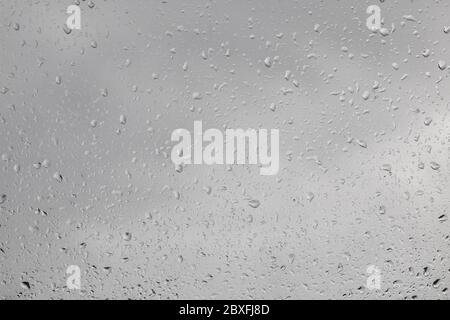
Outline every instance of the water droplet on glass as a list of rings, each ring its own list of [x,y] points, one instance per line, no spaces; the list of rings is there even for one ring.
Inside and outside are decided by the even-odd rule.
[[[438,65],[439,69],[443,71],[444,70],[447,68],[447,64],[444,60],[440,60],[438,63]]]
[[[58,182],[61,183],[63,180],[63,176],[60,174],[62,173],[56,172],[53,174],[53,178]]]
[[[440,165],[439,164],[435,162],[431,162],[430,165],[433,170],[438,170],[440,169]]]
[[[266,57],[264,60],[264,65],[269,68],[272,66],[272,62],[270,57]]]
[[[254,208],[258,208],[260,205],[260,201],[256,199],[251,199],[253,200],[250,200],[248,204],[249,204],[250,207]]]
[[[132,237],[132,234],[130,232],[126,232],[122,235],[122,239],[125,241],[131,241]]]

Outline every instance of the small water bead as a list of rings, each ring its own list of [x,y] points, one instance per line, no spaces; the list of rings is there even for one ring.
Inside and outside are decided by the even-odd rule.
[[[266,57],[264,60],[264,65],[269,68],[272,66],[272,61],[270,57]]]
[[[252,199],[248,201],[250,202],[248,203],[250,207],[254,208],[258,208],[260,205],[260,201],[256,199]]]
[[[289,264],[293,264],[293,263],[295,260],[295,254],[291,253],[288,255],[288,258]]]
[[[438,170],[440,169],[440,165],[436,162],[434,162],[434,161],[430,163],[431,168],[434,170]]]
[[[200,93],[198,92],[193,92],[192,94],[192,98],[195,100],[200,100],[202,97]]]
[[[440,282],[441,280],[440,279],[436,279],[432,284],[434,288],[438,288],[440,286]]]
[[[444,70],[447,68],[447,64],[446,61],[442,60],[441,59],[438,63],[438,65],[439,69],[443,71]]]
[[[422,52],[422,56],[425,57],[429,57],[431,53],[431,50],[427,49],[426,49]]]
[[[364,100],[368,100],[370,96],[370,92],[366,90],[366,91],[363,92],[362,97]]]
[[[48,216],[48,213],[46,211],[42,210],[39,208],[35,211],[36,216],[37,215],[44,216]]]
[[[50,166],[50,161],[48,159],[44,159],[42,162],[42,166],[45,168],[49,168]]]
[[[367,148],[367,143],[365,141],[361,140],[356,140],[357,144],[361,147],[363,148]]]
[[[132,237],[132,234],[130,232],[126,232],[122,235],[122,239],[125,241],[131,241]]]
[[[102,88],[100,92],[103,97],[107,97],[108,95],[108,89],[106,88]]]
[[[204,192],[208,195],[210,195],[212,192],[212,188],[210,186],[207,186],[203,187]]]
[[[53,174],[53,178],[58,182],[61,183],[63,180],[63,176],[60,174],[62,173],[56,172]]]
[[[380,28],[379,31],[380,34],[385,37],[389,35],[390,33],[388,29],[386,28]]]

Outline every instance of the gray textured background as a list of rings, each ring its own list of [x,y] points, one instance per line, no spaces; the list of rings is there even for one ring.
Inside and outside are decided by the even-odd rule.
[[[192,1],[94,0],[81,2],[82,29],[66,34],[63,29],[71,1],[1,0],[0,11],[0,297],[8,299],[25,298],[147,298],[151,299],[246,298],[448,299],[450,279],[450,223],[447,219],[449,204],[450,85],[449,70],[438,69],[439,60],[449,61],[450,35],[443,31],[450,23],[449,1],[278,0]],[[192,130],[193,120],[202,120],[205,128],[280,128],[280,170],[277,176],[261,177],[256,166],[189,166],[176,173],[170,159],[172,130],[184,127]],[[388,36],[370,32],[366,26],[368,5],[379,4]],[[70,291],[66,286],[66,267],[77,264],[82,270],[82,291]],[[366,289],[366,267],[375,264],[382,272],[381,290]],[[261,202],[257,209],[248,204],[253,198]],[[273,62],[270,68],[263,63],[268,56]],[[371,94],[367,101],[362,97],[365,90]],[[202,99],[193,99],[193,92],[199,92]],[[128,231],[133,236],[129,242],[124,235]]]

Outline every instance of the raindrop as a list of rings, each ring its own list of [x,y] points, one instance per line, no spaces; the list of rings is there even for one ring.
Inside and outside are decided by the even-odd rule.
[[[200,93],[198,92],[193,92],[192,94],[192,98],[196,100],[200,100],[202,97]]]
[[[367,148],[367,143],[365,141],[361,140],[356,140],[357,144],[361,147],[363,148]]]
[[[314,193],[311,192],[307,192],[306,197],[309,202],[311,202],[315,197]]]
[[[61,183],[63,180],[63,176],[60,174],[62,173],[56,172],[53,174],[53,178],[58,182]]]
[[[100,92],[103,97],[107,97],[108,95],[108,89],[106,88],[101,89],[101,92]]]
[[[295,254],[291,253],[288,255],[288,258],[289,264],[293,264],[293,263],[295,260]]]
[[[253,208],[258,208],[260,205],[260,201],[256,199],[253,199],[249,201],[249,206]]]
[[[433,162],[430,163],[431,168],[434,170],[438,170],[440,169],[440,165],[437,163],[433,161]]]
[[[443,71],[444,70],[447,68],[447,64],[444,60],[440,60],[438,63],[438,65],[439,69]]]
[[[44,159],[42,162],[42,166],[45,168],[49,168],[50,166],[50,161],[48,159]]]
[[[269,68],[272,66],[272,62],[270,57],[266,57],[264,60],[264,65]]]
[[[212,188],[210,186],[206,186],[202,188],[204,189],[202,190],[204,190],[206,194],[210,195],[212,191]]]
[[[21,282],[20,286],[24,289],[25,289],[29,290],[31,287],[29,282],[25,281],[24,281],[22,282]]]
[[[370,92],[366,90],[366,91],[363,92],[362,97],[364,100],[368,100],[370,96]]]
[[[122,235],[122,239],[125,241],[131,241],[132,237],[132,234],[130,232],[126,232]]]
[[[434,288],[438,288],[440,284],[440,279],[436,279],[433,283],[434,284],[432,284]]]

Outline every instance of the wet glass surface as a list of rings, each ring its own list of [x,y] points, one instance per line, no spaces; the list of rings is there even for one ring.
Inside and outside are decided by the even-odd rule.
[[[310,0],[294,1],[174,1],[42,1],[3,0],[0,4],[0,298],[129,299],[447,299],[450,274],[449,169],[450,123],[449,119],[450,5],[447,1]],[[270,176],[259,175],[259,165],[173,165],[171,158],[173,131],[181,127],[193,131],[194,121],[202,121],[204,128],[279,129],[279,172]],[[367,8],[373,4],[380,8],[381,28],[369,31]],[[67,8],[74,4],[80,8],[81,29],[69,29]],[[80,282],[70,283],[78,273]]]

